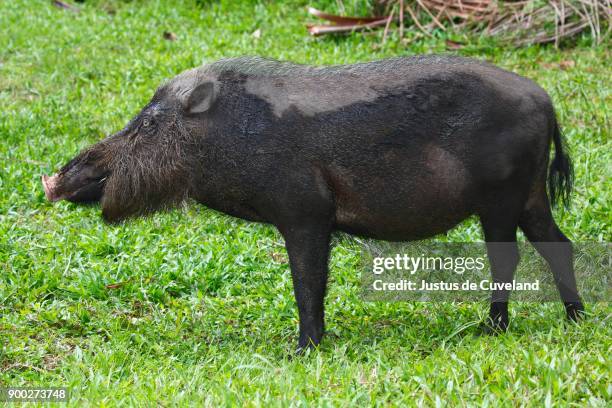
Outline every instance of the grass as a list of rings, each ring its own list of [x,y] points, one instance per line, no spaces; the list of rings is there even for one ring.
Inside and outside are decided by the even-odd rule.
[[[511,332],[497,337],[478,337],[474,326],[486,313],[488,305],[476,303],[368,303],[359,298],[359,264],[361,248],[356,241],[340,237],[333,252],[327,308],[328,333],[320,350],[302,358],[290,359],[297,335],[297,315],[282,238],[272,227],[239,221],[194,205],[115,227],[104,225],[97,208],[45,202],[39,175],[51,172],[85,146],[122,127],[147,102],[160,82],[186,69],[221,57],[254,54],[308,63],[346,63],[390,56],[445,51],[446,34],[439,32],[435,39],[400,42],[394,33],[383,45],[381,32],[312,39],[304,32],[305,4],[336,12],[336,1],[249,2],[87,1],[78,15],[52,6],[48,1],[13,0],[0,5],[0,386],[40,385],[69,387],[72,395],[70,405],[225,405],[368,405],[609,406],[611,398],[611,311],[609,304],[588,304],[589,319],[579,326],[565,323],[560,304],[512,304]],[[575,241],[611,241],[611,176],[609,44],[594,49],[586,36],[573,47],[506,49],[488,39],[475,39],[458,53],[482,58],[537,80],[553,97],[576,164],[576,185],[572,209],[555,214],[563,230]],[[482,239],[476,220],[469,220],[440,239],[465,242]],[[349,11],[365,13],[363,2],[345,2]],[[163,31],[175,32],[177,41],[164,40]],[[261,39],[251,34],[261,28]]]

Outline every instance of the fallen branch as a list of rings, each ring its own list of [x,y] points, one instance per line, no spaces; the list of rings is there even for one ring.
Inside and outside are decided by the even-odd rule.
[[[349,32],[374,28],[382,26],[386,26],[389,20],[389,16],[381,17],[350,17],[328,14],[309,6],[308,13],[314,16],[335,23],[332,25],[325,25],[307,24],[306,27],[311,35],[316,36],[325,34]]]
[[[321,19],[333,22],[337,25],[352,25],[368,23],[376,22],[385,19],[385,20],[389,17],[353,17],[343,16],[328,14],[312,7],[308,7],[308,13],[312,15]]]
[[[385,25],[387,20],[386,19],[364,24],[342,25],[307,25],[307,29],[311,35],[316,36],[324,34],[350,32],[383,26]]]

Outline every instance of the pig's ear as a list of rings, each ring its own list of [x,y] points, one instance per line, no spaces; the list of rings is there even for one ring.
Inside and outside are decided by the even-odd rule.
[[[190,113],[201,113],[210,109],[216,98],[217,90],[218,87],[216,83],[212,81],[208,81],[198,85],[184,94],[183,99],[183,104],[186,110]]]

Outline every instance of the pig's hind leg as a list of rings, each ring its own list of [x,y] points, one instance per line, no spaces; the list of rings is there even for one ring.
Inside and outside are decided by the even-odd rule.
[[[561,299],[564,304],[568,319],[576,321],[584,314],[584,306],[578,292],[574,271],[572,242],[562,233],[553,219],[548,198],[543,187],[534,192],[527,203],[520,219],[520,227],[539,253],[548,263],[553,274]]]

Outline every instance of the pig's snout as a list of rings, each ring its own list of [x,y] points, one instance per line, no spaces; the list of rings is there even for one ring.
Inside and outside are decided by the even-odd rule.
[[[46,198],[50,201],[54,202],[59,200],[60,198],[56,193],[56,188],[58,176],[59,175],[55,174],[51,176],[43,175],[42,178],[42,182]]]

